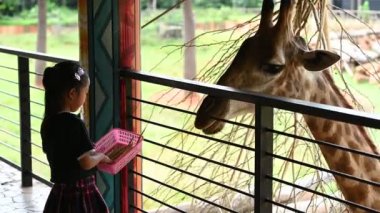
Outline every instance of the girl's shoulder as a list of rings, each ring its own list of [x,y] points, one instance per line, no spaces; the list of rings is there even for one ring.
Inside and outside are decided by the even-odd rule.
[[[50,122],[57,123],[65,124],[69,125],[82,124],[83,122],[81,118],[79,116],[72,113],[66,112],[61,112],[63,113],[59,113],[49,118]]]

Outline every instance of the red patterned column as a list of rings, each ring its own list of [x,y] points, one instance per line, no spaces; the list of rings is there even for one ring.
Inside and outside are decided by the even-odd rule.
[[[119,0],[120,36],[120,63],[121,67],[139,71],[141,67],[140,54],[140,0]],[[133,131],[139,133],[141,130],[141,125],[139,121],[134,120],[132,123],[132,127],[128,126],[126,116],[128,111],[132,112],[132,116],[141,117],[141,108],[140,103],[133,101],[131,105],[132,109],[128,109],[126,103],[126,94],[129,94],[136,98],[141,98],[141,86],[139,81],[131,81],[131,91],[127,91],[126,81],[122,80],[120,84],[121,88],[120,94],[121,94],[121,128],[133,129]],[[128,183],[133,183],[134,188],[142,192],[142,182],[141,177],[128,173],[127,169],[124,169],[121,174],[121,184],[122,188],[121,201],[121,212],[125,213],[129,212],[129,200],[133,200],[133,205],[142,208],[142,199],[141,195],[128,190]],[[141,173],[142,167],[142,163],[140,158],[136,158],[132,163],[133,170]]]
[[[79,30],[79,34],[80,38],[79,41],[80,49],[79,47],[80,55],[80,59],[79,60],[81,65],[88,71],[89,69],[89,48],[88,43],[89,45],[88,24],[88,5],[86,0],[79,0],[78,3],[78,14]],[[89,105],[89,101],[87,100],[84,105],[84,113],[86,124],[88,125],[90,124],[89,119],[90,121],[89,114],[90,116]]]

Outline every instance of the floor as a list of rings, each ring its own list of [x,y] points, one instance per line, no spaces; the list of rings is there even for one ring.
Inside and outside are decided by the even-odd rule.
[[[25,213],[42,212],[45,202],[50,190],[50,187],[36,180],[33,180],[33,187],[21,187],[21,175],[20,171],[16,169],[1,161],[0,162],[0,213],[6,213],[4,212],[15,213]]]

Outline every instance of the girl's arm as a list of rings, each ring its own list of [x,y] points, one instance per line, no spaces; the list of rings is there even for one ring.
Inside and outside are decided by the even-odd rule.
[[[95,150],[91,150],[91,151],[85,153],[81,156],[78,158],[80,166],[84,169],[87,170],[89,170],[98,165],[100,162],[105,163],[111,163],[112,161],[108,156],[102,153],[96,152]]]

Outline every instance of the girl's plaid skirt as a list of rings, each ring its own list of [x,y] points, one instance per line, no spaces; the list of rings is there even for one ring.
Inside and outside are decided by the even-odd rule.
[[[54,184],[49,195],[44,209],[44,213],[109,213],[107,206],[98,189],[95,182],[95,175],[82,179],[72,184]]]

